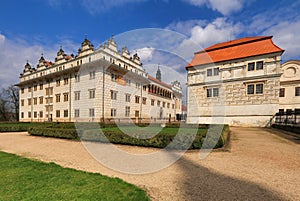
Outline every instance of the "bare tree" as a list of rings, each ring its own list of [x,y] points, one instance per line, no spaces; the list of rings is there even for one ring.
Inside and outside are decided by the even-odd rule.
[[[7,99],[5,89],[2,89],[0,95],[0,121],[8,121],[9,119],[9,106],[8,102],[9,103]]]
[[[13,114],[13,119],[17,121],[19,120],[19,88],[15,86],[11,85],[12,86],[9,86],[6,90],[7,97],[9,101],[10,105],[10,109]]]

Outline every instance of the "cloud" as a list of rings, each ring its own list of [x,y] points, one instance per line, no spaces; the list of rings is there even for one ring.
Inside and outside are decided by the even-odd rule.
[[[26,62],[28,60],[32,67],[36,67],[36,66],[41,55],[43,53],[46,60],[50,60],[53,61],[59,48],[60,44],[56,43],[52,45],[35,44],[31,44],[19,38],[10,39],[4,35],[0,33],[0,68],[1,72],[0,77],[0,87],[6,87],[10,85],[15,84],[19,82],[19,74],[22,73]],[[68,53],[71,49],[68,48],[74,47],[74,42],[68,41],[62,43],[64,51]],[[79,46],[77,44],[77,49]]]
[[[91,15],[94,15],[98,13],[105,12],[106,12],[112,9],[113,8],[129,4],[130,3],[135,3],[144,2],[148,0],[81,0],[81,4],[86,8]]]
[[[141,48],[134,51],[135,53],[136,51],[142,61],[144,62],[152,59],[153,55],[155,49],[153,48],[143,47],[145,48]]]
[[[243,0],[182,0],[192,5],[199,7],[206,6],[211,9],[219,12],[226,16],[226,15],[230,15],[232,13],[239,11],[243,8]]]

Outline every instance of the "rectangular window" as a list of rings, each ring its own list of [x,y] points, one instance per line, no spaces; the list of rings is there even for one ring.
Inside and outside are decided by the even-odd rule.
[[[125,94],[125,100],[126,102],[130,102],[130,94]]]
[[[113,100],[117,100],[117,91],[115,91],[111,90],[111,99]]]
[[[24,112],[21,112],[21,118],[24,118]]]
[[[31,103],[31,99],[28,99],[28,104],[30,107]]]
[[[37,98],[32,99],[34,100],[34,105],[37,105]]]
[[[213,97],[218,97],[219,95],[219,88],[213,88]]]
[[[167,108],[170,108],[170,103],[167,103]]]
[[[39,97],[39,104],[43,104],[43,97]]]
[[[60,79],[59,79],[57,80],[56,81],[56,86],[60,86]]]
[[[125,115],[126,117],[130,117],[130,108],[131,107],[127,106],[125,108]]]
[[[116,82],[118,77],[117,75],[113,74],[111,74],[111,81]]]
[[[207,97],[212,97],[212,88],[208,88],[210,89],[207,89]]]
[[[263,84],[256,84],[256,94],[263,94]]]
[[[140,89],[141,85],[140,83],[136,83],[136,88],[139,89]]]
[[[43,84],[40,84],[40,90],[43,90]]]
[[[116,109],[113,109],[112,107],[111,112],[111,117],[115,117],[116,115]]]
[[[64,110],[64,117],[68,117],[68,110]]]
[[[28,92],[31,92],[31,87],[28,87]]]
[[[263,68],[263,61],[260,61],[256,62],[256,70],[262,70]]]
[[[214,76],[218,76],[219,74],[219,68],[214,68]]]
[[[212,69],[207,69],[207,76],[212,76]]]
[[[53,87],[48,88],[44,89],[46,90],[46,95],[48,96],[49,95],[53,95]]]
[[[247,87],[247,94],[254,94],[254,84],[249,84]]]
[[[254,71],[255,67],[255,63],[253,62],[249,63],[248,64],[248,71]]]
[[[28,118],[31,118],[31,112],[28,112]]]
[[[68,93],[64,93],[63,96],[64,94],[64,102],[67,102],[69,98],[68,95]]]
[[[74,99],[76,100],[80,100],[80,91],[75,91],[74,94]]]
[[[80,82],[80,75],[79,74],[75,74],[75,82]]]
[[[135,103],[139,103],[140,101],[140,97],[139,96],[135,96]]]
[[[79,109],[75,109],[75,113],[74,111],[75,115],[74,116],[78,118],[80,115],[80,110]]]
[[[64,85],[67,85],[68,83],[69,78],[68,80],[68,78],[64,78]]]
[[[24,106],[24,100],[21,100],[21,106]]]
[[[37,85],[34,85],[34,91],[37,91]]]
[[[136,118],[139,117],[139,111],[137,109],[135,112],[135,116]]]
[[[279,97],[285,97],[285,88],[280,88],[279,95]]]
[[[35,110],[34,114],[34,118],[37,118],[37,112]]]
[[[24,94],[24,88],[21,88],[21,93]]]
[[[155,102],[155,100],[153,99],[151,99],[151,106],[154,106]]]
[[[300,96],[300,87],[295,87],[295,96]]]
[[[127,79],[126,80],[126,85],[129,86],[131,85],[131,80]]]
[[[91,71],[93,72],[90,72],[90,79],[95,79],[95,71]]]
[[[172,109],[176,108],[175,107],[175,104],[172,104]]]
[[[43,111],[40,111],[39,113],[39,117],[42,118],[43,118]]]
[[[89,97],[90,99],[94,99],[95,97],[95,89],[90,89],[89,92]]]
[[[91,108],[90,110],[89,108],[89,117],[94,117],[95,116],[94,109],[95,108]]]
[[[165,106],[165,102],[164,101],[162,105],[163,105],[164,108]]]
[[[160,101],[157,101],[157,106],[160,106]]]
[[[143,104],[146,105],[146,102],[147,98],[143,97]]]
[[[60,94],[57,94],[56,97],[56,102],[60,102]]]
[[[59,118],[60,118],[60,110],[56,110],[56,117]]]

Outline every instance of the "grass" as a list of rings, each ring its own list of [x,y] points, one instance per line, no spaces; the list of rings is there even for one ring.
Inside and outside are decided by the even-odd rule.
[[[89,173],[61,167],[53,163],[45,163],[24,158],[11,154],[0,152],[0,200],[28,200],[32,201],[39,200],[100,200],[135,200],[140,201],[149,199],[144,191],[117,178],[111,178],[95,173]]]

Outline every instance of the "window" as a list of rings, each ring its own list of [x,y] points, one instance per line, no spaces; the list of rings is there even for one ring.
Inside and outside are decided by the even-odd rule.
[[[59,79],[57,80],[56,81],[56,86],[60,86],[60,79]]]
[[[126,102],[130,102],[130,99],[131,95],[129,94],[125,94],[125,100]]]
[[[90,89],[89,92],[89,97],[90,99],[94,99],[95,97],[95,89]]]
[[[219,74],[219,68],[214,68],[214,76],[218,76]]]
[[[21,88],[21,93],[24,94],[24,88]]]
[[[43,97],[39,97],[39,103],[42,104],[43,104]]]
[[[257,83],[259,84],[248,84],[247,87],[247,93],[248,95],[255,94],[263,94],[263,84],[261,83]]]
[[[76,100],[80,100],[80,91],[75,91],[74,94],[74,99]]]
[[[63,96],[64,94],[64,102],[67,102],[69,98],[68,95],[68,93],[64,93]]]
[[[60,110],[56,110],[56,117],[60,118]]]
[[[116,109],[111,109],[111,117],[115,117],[116,115]]]
[[[30,86],[29,88],[28,86],[28,92],[31,92],[32,91]]]
[[[135,112],[135,117],[139,117],[139,111],[137,109]]]
[[[167,103],[167,108],[170,108],[170,103]]]
[[[57,94],[56,97],[56,102],[60,102],[60,94]]]
[[[210,88],[211,89],[207,89],[207,97],[212,97],[212,89]]]
[[[207,76],[212,76],[212,69],[207,69]]]
[[[40,111],[39,113],[39,117],[42,118],[43,118],[43,111]]]
[[[155,100],[153,99],[151,99],[151,106],[154,106],[155,102]]]
[[[284,109],[279,109],[279,113],[282,114],[284,113]]]
[[[31,112],[28,112],[28,118],[31,118]]]
[[[125,108],[125,116],[128,117],[130,116],[130,108],[131,107],[127,106]]]
[[[160,106],[160,101],[157,101],[157,106]]]
[[[91,71],[93,72],[90,72],[90,79],[95,79],[95,71]]]
[[[24,112],[21,112],[21,118],[24,118]]]
[[[68,110],[64,110],[64,117],[68,117]]]
[[[175,107],[175,104],[172,104],[172,109],[176,108]]]
[[[34,114],[34,118],[37,118],[37,112],[35,110]]]
[[[280,88],[279,95],[279,97],[285,97],[285,88]]]
[[[53,95],[53,87],[48,88],[44,89],[46,90],[46,95]]]
[[[113,100],[117,100],[117,92],[112,90],[111,91],[111,99]]]
[[[91,108],[90,110],[89,108],[89,117],[94,117],[95,116],[94,109],[95,108]]]
[[[165,102],[163,102],[163,107],[165,107]]]
[[[40,84],[40,90],[43,90],[43,84]]]
[[[136,88],[139,89],[140,89],[141,85],[140,83],[136,83]]]
[[[31,99],[28,99],[28,104],[30,107],[31,103]]]
[[[79,74],[75,74],[75,82],[80,82],[80,75]]]
[[[37,85],[34,85],[34,91],[37,91]]]
[[[21,100],[21,106],[24,106],[24,100]]]
[[[255,63],[253,62],[249,63],[248,64],[248,71],[254,71],[255,67]]]
[[[300,87],[295,87],[295,96],[300,96]]]
[[[112,81],[116,82],[118,77],[117,75],[113,74],[111,74],[111,81]]]
[[[68,83],[69,78],[68,80],[68,78],[64,78],[64,85],[67,85]]]
[[[80,115],[80,110],[79,109],[75,109],[75,113],[74,111],[75,115],[74,116],[78,118]]]
[[[135,96],[135,103],[139,103],[140,101],[140,97],[139,96]]]
[[[129,86],[131,85],[131,80],[127,79],[126,80],[126,85]]]
[[[254,94],[254,84],[251,84],[247,86],[247,94]]]
[[[218,97],[219,95],[219,88],[213,88],[213,97]]]
[[[263,68],[263,61],[260,61],[256,62],[256,70],[262,70]]]
[[[32,99],[34,100],[34,105],[37,105],[37,98]]]
[[[143,97],[143,104],[146,105],[146,102],[147,98]]]

